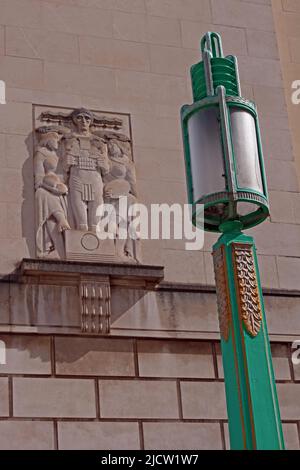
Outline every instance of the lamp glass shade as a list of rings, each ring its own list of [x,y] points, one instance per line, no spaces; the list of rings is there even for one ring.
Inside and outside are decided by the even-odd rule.
[[[232,141],[235,160],[237,185],[238,188],[249,189],[264,194],[262,179],[260,163],[255,119],[250,112],[240,108],[231,108],[230,112]]]
[[[193,186],[193,196],[195,202],[205,195],[225,190],[224,163],[221,140],[221,134],[217,107],[210,107],[197,112],[191,116],[188,122],[188,129],[190,156],[191,171]]]

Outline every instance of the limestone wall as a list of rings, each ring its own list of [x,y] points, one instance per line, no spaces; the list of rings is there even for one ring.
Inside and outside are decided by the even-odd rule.
[[[225,53],[238,55],[243,96],[256,101],[259,111],[271,205],[271,218],[252,232],[256,238],[274,360],[287,448],[299,448],[300,405],[299,398],[300,368],[291,364],[291,342],[300,336],[299,308],[300,200],[295,160],[297,123],[289,123],[282,76],[271,0],[0,0],[0,79],[6,82],[6,104],[0,106],[0,336],[7,350],[6,365],[0,363],[0,448],[35,449],[93,448],[98,449],[165,448],[224,449],[229,448],[211,253],[211,247],[217,236],[206,234],[204,251],[187,252],[182,241],[143,241],[143,263],[165,265],[165,284],[149,290],[137,284],[111,285],[112,327],[110,338],[80,333],[80,309],[77,285],[56,280],[48,283],[37,278],[28,282],[14,274],[23,258],[35,258],[35,233],[33,159],[33,105],[59,109],[72,109],[83,106],[98,112],[126,113],[130,117],[134,161],[136,166],[139,201],[146,203],[183,203],[187,202],[179,112],[181,105],[192,101],[189,73],[190,66],[199,60],[199,40],[207,30],[221,32]],[[297,31],[298,0],[281,0],[282,11]],[[295,40],[291,40],[294,61],[298,61]]]
[[[0,154],[1,158],[0,233],[1,273],[11,273],[21,258],[35,255],[33,195],[32,154],[32,104],[75,108],[82,105],[95,110],[130,113],[140,201],[148,204],[156,202],[187,202],[179,114],[181,104],[191,101],[189,66],[199,60],[199,39],[206,30],[217,30],[222,34],[225,52],[238,55],[244,97],[256,99],[260,115],[267,172],[271,201],[271,220],[254,231],[257,238],[264,285],[271,287],[298,288],[298,278],[293,274],[298,266],[300,232],[298,210],[298,187],[283,88],[282,76],[276,41],[271,1],[217,0],[130,0],[125,1],[55,0],[1,0],[0,52],[1,79],[5,80],[7,105],[0,105]],[[210,252],[213,236],[207,236],[204,251],[193,253],[185,251],[181,241],[145,241],[143,250],[145,262],[157,262],[166,266],[166,278],[171,281],[182,282],[213,283]]]
[[[20,335],[11,334],[2,336],[7,348],[7,366],[1,366],[0,389],[0,449],[7,449],[147,449],[229,449],[228,432],[222,367],[218,341],[191,341],[106,338]],[[289,359],[290,355],[287,346],[277,343],[272,346],[287,449],[299,449],[298,422],[300,418],[300,406],[296,404],[300,386]]]

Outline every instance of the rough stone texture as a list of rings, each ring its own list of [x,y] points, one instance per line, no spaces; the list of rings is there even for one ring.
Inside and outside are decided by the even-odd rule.
[[[172,450],[176,449],[187,450],[191,450],[200,448],[204,450],[218,450],[222,449],[222,445],[220,425],[216,423],[143,423],[143,427],[145,447],[146,450]]]
[[[176,385],[176,381],[133,381],[104,380],[99,382],[100,408],[101,418],[158,418],[162,419],[173,418],[178,418],[179,416]]]
[[[214,374],[213,360],[211,347],[209,343],[194,342],[187,342],[145,341],[138,341],[138,350],[139,372],[140,376],[157,377],[181,377],[190,378],[194,377],[213,378]]]
[[[132,340],[118,340],[83,338],[76,338],[58,337],[55,342],[56,370],[58,375],[96,375],[101,376],[105,375],[118,376],[131,376],[135,375],[133,348]]]
[[[95,399],[95,387],[94,382],[90,380],[74,379],[62,379],[50,378],[46,379],[34,378],[15,378],[13,384],[14,416],[19,417],[69,417],[92,418],[96,416]]]
[[[1,450],[54,450],[54,428],[52,422],[28,421],[23,421],[19,420],[17,421],[0,421],[0,435],[1,433],[0,446]]]
[[[103,423],[93,422],[60,422],[58,425],[58,446],[59,450],[133,450],[141,448],[140,447],[138,427],[138,423],[102,422]]]

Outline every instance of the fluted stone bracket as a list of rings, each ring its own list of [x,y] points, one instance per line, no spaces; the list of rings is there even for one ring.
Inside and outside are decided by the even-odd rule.
[[[19,268],[18,274],[22,283],[38,286],[49,286],[76,287],[77,295],[78,310],[80,315],[81,332],[90,334],[101,335],[110,333],[111,311],[111,286],[119,286],[123,288],[152,290],[164,279],[164,268],[160,266],[144,265],[137,265],[108,263],[96,264],[88,262],[76,262],[53,260],[23,259]],[[44,312],[36,312],[37,317]]]

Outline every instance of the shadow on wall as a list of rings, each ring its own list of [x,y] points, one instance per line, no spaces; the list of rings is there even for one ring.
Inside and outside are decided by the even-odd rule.
[[[22,218],[22,234],[23,238],[25,238],[30,258],[31,257],[35,257],[35,205],[34,188],[33,165],[33,141],[34,137],[32,131],[25,140],[28,156],[22,167],[23,187],[23,199],[21,216]]]

